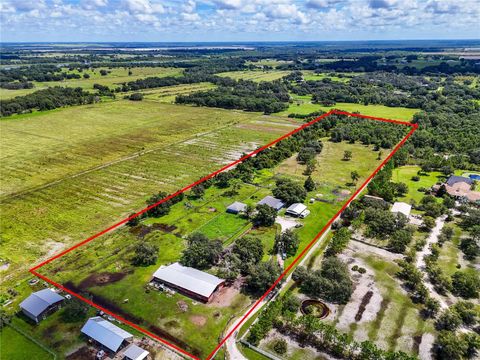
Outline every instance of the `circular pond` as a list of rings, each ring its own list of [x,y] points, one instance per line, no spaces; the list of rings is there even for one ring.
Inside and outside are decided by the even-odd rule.
[[[330,313],[330,310],[326,304],[319,300],[309,299],[308,299],[302,302],[300,309],[303,315],[312,315],[320,319],[326,318]]]

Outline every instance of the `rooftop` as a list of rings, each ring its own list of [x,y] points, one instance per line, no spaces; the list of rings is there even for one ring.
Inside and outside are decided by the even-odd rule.
[[[101,317],[100,316],[89,318],[81,330],[81,332],[90,337],[99,343],[103,345],[112,351],[117,352],[124,340],[127,340],[133,338],[133,335],[113,324],[106,320]]]
[[[289,213],[300,214],[307,209],[307,208],[308,207],[301,203],[295,203],[293,204],[287,208],[286,212]]]
[[[31,294],[30,296],[20,303],[20,307],[35,316],[38,316],[50,306],[55,304],[65,299],[51,289],[44,289],[37,292]]]
[[[236,201],[227,207],[227,211],[238,212],[243,212],[246,210],[247,206],[246,204],[239,202]]]
[[[258,205],[267,205],[278,210],[282,208],[285,204],[279,199],[276,198],[272,196],[267,196],[262,199],[262,200],[258,202]]]
[[[150,353],[146,350],[134,344],[130,344],[126,349],[124,353],[124,356],[132,360],[142,360],[146,358],[149,354]]]
[[[402,202],[395,202],[392,207],[391,210],[392,213],[401,213],[408,217],[410,214],[412,207],[412,206],[406,203]]]
[[[208,273],[189,267],[185,267],[178,263],[174,263],[170,265],[161,267],[154,273],[153,277],[159,280],[164,281],[205,297],[210,297],[217,287],[219,285],[224,282],[224,280]]]
[[[473,180],[471,178],[467,177],[453,175],[449,177],[446,183],[448,184],[446,185],[452,186],[458,183],[462,183],[460,182],[467,183],[468,185],[472,185],[473,184]]]

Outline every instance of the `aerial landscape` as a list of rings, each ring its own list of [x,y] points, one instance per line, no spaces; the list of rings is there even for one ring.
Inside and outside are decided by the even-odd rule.
[[[43,0],[38,2],[5,0],[0,3],[0,230],[0,360],[62,359],[195,360],[369,360],[480,359],[480,35],[480,3],[472,0],[453,1],[215,0]]]

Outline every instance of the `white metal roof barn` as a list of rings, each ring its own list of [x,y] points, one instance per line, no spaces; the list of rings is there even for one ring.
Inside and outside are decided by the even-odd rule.
[[[88,320],[80,331],[105,347],[114,352],[117,352],[125,340],[133,340],[133,335],[113,324],[99,316],[88,319]]]
[[[170,265],[160,267],[153,275],[154,279],[185,293],[189,296],[197,298],[203,301],[208,301],[218,287],[224,283],[224,279],[219,278],[215,276],[191,267],[185,267],[178,263],[174,263]]]

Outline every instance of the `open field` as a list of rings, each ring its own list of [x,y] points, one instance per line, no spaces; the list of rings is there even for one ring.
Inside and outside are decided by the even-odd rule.
[[[24,89],[14,90],[0,89],[0,99],[6,99],[31,93],[35,91],[55,86],[70,87],[79,87],[85,90],[93,90],[93,85],[98,84],[115,88],[119,84],[143,78],[155,76],[163,77],[168,76],[181,76],[182,68],[140,67],[135,67],[130,69],[132,75],[128,75],[129,69],[125,68],[98,68],[86,70],[79,72],[76,70],[68,71],[68,69],[64,69],[64,72],[78,74],[82,77],[79,79],[69,79],[61,81],[39,82],[34,81],[35,88],[29,89]],[[100,75],[100,70],[106,70],[111,72],[104,76]],[[91,77],[87,79],[83,78],[83,74],[87,74]]]
[[[330,73],[334,75],[329,75],[331,74],[327,72],[321,73],[316,73],[313,71],[304,70],[303,72],[302,70],[304,80],[307,81],[318,81],[327,78],[331,79],[333,81],[348,83],[352,77],[360,75],[364,73],[342,73],[340,72]]]
[[[258,70],[247,70],[245,71],[239,71],[225,72],[217,74],[218,76],[229,77],[236,80],[241,79],[245,80],[249,80],[257,82],[264,81],[271,81],[279,79],[289,74],[291,71],[271,70],[266,71]]]
[[[53,255],[68,245],[81,240],[99,231],[136,209],[143,207],[147,198],[161,190],[171,192],[192,182],[240,156],[243,152],[251,150],[274,139],[298,126],[298,122],[250,113],[161,104],[156,102],[141,102],[116,101],[82,108],[70,108],[35,116],[9,120],[1,123],[8,131],[2,131],[6,139],[3,143],[17,148],[9,155],[18,157],[4,173],[12,182],[23,173],[24,185],[17,181],[16,186],[26,191],[20,196],[12,196],[13,188],[6,181],[1,208],[4,219],[1,224],[3,239],[1,257],[9,266],[2,280],[13,281],[10,274],[16,271],[16,278],[26,276],[25,269],[47,256]],[[67,159],[58,155],[64,152],[71,154]],[[33,141],[24,141],[26,131]],[[65,130],[59,133],[58,126],[63,126]]]
[[[309,114],[309,113],[321,110],[326,112],[332,109],[337,109],[349,112],[358,112],[365,115],[408,121],[412,120],[413,115],[419,111],[418,109],[412,109],[401,107],[389,107],[382,105],[366,105],[350,103],[338,103],[333,106],[323,106],[319,104],[315,104],[311,103],[311,98],[307,97],[303,97],[294,101],[287,110],[283,111],[277,114],[284,116],[287,116],[292,113],[301,114]]]
[[[124,227],[92,242],[40,269],[42,273],[78,292],[87,291],[93,295],[96,302],[147,328],[168,339],[174,339],[178,345],[195,354],[207,355],[216,345],[228,320],[236,315],[250,303],[250,299],[234,286],[228,291],[234,293],[227,304],[221,299],[208,305],[199,304],[179,294],[171,295],[155,291],[144,291],[143,286],[148,283],[154,271],[161,265],[178,261],[185,246],[184,238],[194,232],[200,232],[229,244],[240,234],[247,234],[260,238],[264,247],[264,261],[270,257],[277,229],[254,229],[250,231],[251,223],[240,216],[225,213],[226,207],[234,201],[241,201],[253,205],[266,195],[271,194],[275,179],[280,175],[304,182],[303,166],[297,166],[294,156],[272,170],[263,169],[252,184],[241,183],[237,188],[235,195],[227,194],[226,190],[210,187],[202,198],[198,199],[188,197],[173,206],[168,214],[159,218],[149,218],[142,222],[141,229]],[[359,144],[331,143],[324,140],[324,150],[317,160],[318,168],[312,176],[318,183],[318,189],[309,193],[307,198],[315,197],[323,199],[307,206],[312,213],[305,219],[296,221],[304,225],[296,231],[300,238],[299,252],[314,237],[346,200],[354,188],[346,184],[353,169],[359,171],[362,182],[381,160],[371,148]],[[155,265],[144,267],[133,267],[130,260],[133,248],[140,241],[147,241],[159,246],[159,257]],[[344,166],[339,166],[345,149],[353,151],[354,159]],[[112,282],[96,283],[93,279],[102,274],[111,274]],[[180,303],[187,303],[187,310],[179,309]],[[294,260],[294,256],[285,261],[285,267]],[[141,291],[133,290],[142,284]],[[283,209],[279,215],[285,215]]]
[[[214,84],[208,83],[197,83],[193,84],[188,84],[171,86],[154,89],[148,89],[135,92],[140,92],[144,95],[144,99],[149,100],[156,101],[164,103],[174,103],[177,95],[186,95],[194,92],[201,91],[205,91],[213,89],[216,87]],[[129,95],[131,93],[124,93]]]
[[[424,192],[419,191],[419,189],[424,188],[429,188],[437,183],[445,180],[445,176],[439,172],[431,172],[425,175],[420,175],[420,181],[412,181],[412,177],[417,176],[417,173],[421,170],[419,166],[402,166],[393,170],[392,181],[397,182],[402,182],[408,185],[409,190],[407,194],[403,197],[399,198],[398,202],[399,201],[410,203],[412,200],[419,204],[421,199],[425,196]]]
[[[9,326],[4,326],[2,330],[0,330],[0,355],[2,359],[24,360],[31,359],[33,355],[36,360],[50,360],[54,358],[52,354],[49,353],[34,342],[18,332]]]

